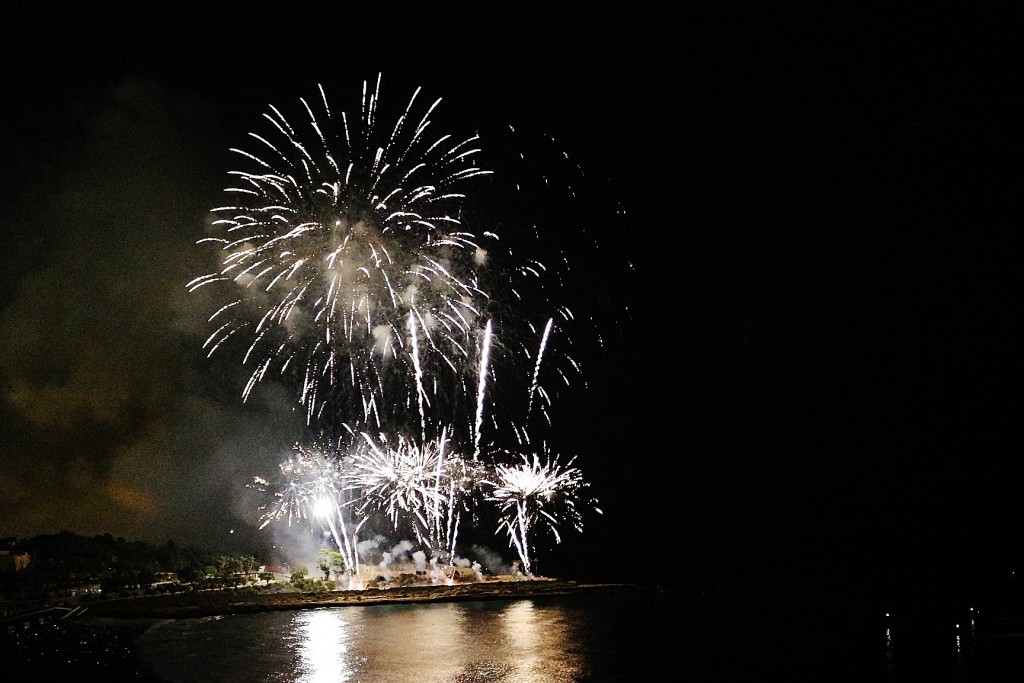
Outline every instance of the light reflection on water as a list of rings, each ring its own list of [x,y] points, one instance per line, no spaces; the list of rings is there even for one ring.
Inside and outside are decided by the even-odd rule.
[[[284,683],[315,683],[395,681],[531,683],[537,681],[566,682],[579,680],[585,671],[573,642],[574,632],[563,607],[525,600],[509,602],[480,602],[329,608],[178,621],[157,626],[144,636],[141,646],[143,656],[160,676],[170,681],[272,681]]]
[[[350,626],[339,610],[333,613],[322,610],[314,610],[298,613],[293,622],[299,636],[295,641],[299,656],[296,671],[296,680],[305,683],[323,683],[352,680],[354,672],[348,660],[348,642],[350,638]]]
[[[843,612],[811,605],[806,609],[783,610],[752,600],[751,604],[681,597],[671,593],[631,594],[625,593],[561,598],[338,607],[174,621],[155,626],[140,641],[140,655],[159,676],[176,683],[233,682],[300,683],[420,683],[549,683],[663,680],[665,670],[689,680],[879,680],[894,681],[945,680],[992,680],[994,671],[1024,671],[1024,624],[994,628],[992,622],[976,622],[974,613],[954,620],[914,618],[879,613]]]

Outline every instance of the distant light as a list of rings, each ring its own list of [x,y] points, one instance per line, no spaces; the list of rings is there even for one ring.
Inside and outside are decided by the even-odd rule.
[[[233,534],[234,532],[234,531],[232,528],[230,531],[229,529],[229,534]]]

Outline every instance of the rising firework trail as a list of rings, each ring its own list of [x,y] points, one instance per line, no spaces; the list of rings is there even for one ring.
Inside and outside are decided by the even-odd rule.
[[[474,437],[473,460],[479,460],[481,434],[487,378],[489,370],[492,330],[492,322],[488,321],[485,330],[484,339],[480,354],[480,368],[478,374],[478,385],[474,426],[473,433]]]
[[[532,411],[534,396],[537,390],[540,370],[542,358],[550,336],[553,320],[549,319],[545,327],[537,354],[532,381],[530,386],[527,413],[527,417]]]

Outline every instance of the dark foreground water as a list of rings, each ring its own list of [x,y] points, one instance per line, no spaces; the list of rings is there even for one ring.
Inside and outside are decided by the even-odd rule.
[[[902,617],[875,613],[873,608],[815,603],[792,605],[740,595],[685,596],[668,590],[645,593],[596,594],[521,600],[328,608],[183,620],[158,624],[143,635],[137,646],[143,662],[164,680],[183,683],[263,681],[268,682],[541,682],[675,680],[958,681],[1024,680],[1024,623],[990,622],[968,613]]]
[[[66,619],[11,626],[0,633],[0,680],[86,680],[151,682],[428,682],[695,681],[1022,681],[1024,670],[1024,602],[993,601],[982,608],[910,600],[881,600],[821,595],[794,599],[734,589],[693,593],[653,590],[508,600],[324,608],[169,621],[152,626],[139,621]]]

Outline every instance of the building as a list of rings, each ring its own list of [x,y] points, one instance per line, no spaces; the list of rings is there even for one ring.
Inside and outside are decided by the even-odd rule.
[[[0,572],[10,573],[17,572],[24,570],[30,562],[30,555],[26,552],[16,553],[10,550],[0,550]]]

